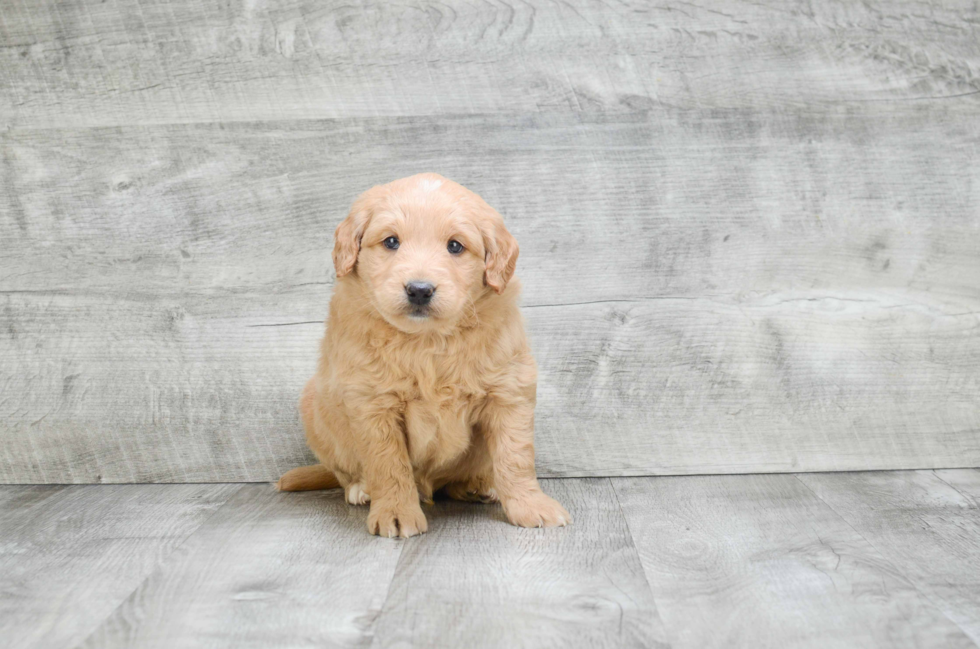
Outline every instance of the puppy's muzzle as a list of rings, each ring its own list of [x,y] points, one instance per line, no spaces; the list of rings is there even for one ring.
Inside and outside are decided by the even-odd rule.
[[[426,282],[412,281],[405,284],[405,290],[408,300],[412,305],[420,307],[428,306],[431,301],[436,289],[433,284]]]

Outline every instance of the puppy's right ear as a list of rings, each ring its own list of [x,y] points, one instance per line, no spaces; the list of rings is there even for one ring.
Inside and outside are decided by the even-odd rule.
[[[347,218],[339,224],[335,232],[335,243],[332,255],[337,278],[348,274],[354,269],[360,249],[362,237],[371,217],[374,200],[373,193],[369,191],[355,201]]]

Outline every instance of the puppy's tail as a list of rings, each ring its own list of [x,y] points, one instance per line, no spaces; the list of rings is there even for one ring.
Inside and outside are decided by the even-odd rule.
[[[276,491],[299,491],[328,489],[341,487],[336,475],[320,464],[292,469],[284,474],[275,485]]]

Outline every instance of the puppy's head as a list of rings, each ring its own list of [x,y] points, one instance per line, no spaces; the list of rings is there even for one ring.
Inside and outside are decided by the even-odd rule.
[[[420,174],[371,188],[356,200],[349,215],[337,228],[333,258],[338,279],[352,273],[361,282],[372,305],[391,325],[407,333],[451,330],[464,314],[473,309],[476,301],[490,290],[501,293],[513,275],[518,255],[518,243],[506,229],[499,214],[477,195],[456,183],[435,174]]]

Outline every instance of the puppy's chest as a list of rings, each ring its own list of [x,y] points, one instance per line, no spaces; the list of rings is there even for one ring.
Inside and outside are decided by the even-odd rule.
[[[416,377],[412,380],[411,387],[405,395],[404,421],[410,455],[414,465],[436,467],[450,462],[464,453],[471,443],[472,425],[486,398],[486,393],[474,378],[457,373],[448,373],[440,376]]]

